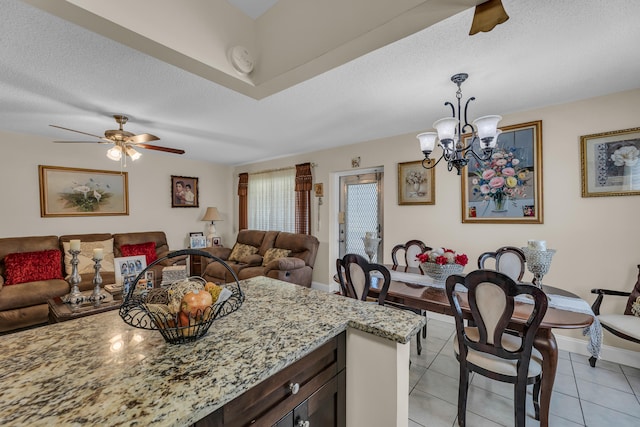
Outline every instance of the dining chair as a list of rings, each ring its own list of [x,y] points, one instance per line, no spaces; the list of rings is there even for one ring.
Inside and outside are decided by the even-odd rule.
[[[394,271],[400,265],[398,261],[398,253],[402,251],[404,258],[405,266],[410,267],[417,267],[422,275],[425,274],[420,265],[420,261],[416,257],[420,254],[433,249],[420,240],[412,239],[403,244],[399,244],[394,246],[391,253]],[[420,310],[408,309],[411,311],[424,316],[426,319],[427,315],[426,310]],[[422,338],[426,340],[427,334],[427,326],[426,322],[422,329]],[[418,346],[419,350],[418,354],[421,354],[421,343],[419,338],[418,341]]]
[[[591,308],[598,319],[603,328],[615,335],[623,339],[640,344],[640,313],[640,309],[638,301],[640,297],[640,265],[638,265],[638,277],[633,290],[629,292],[605,289],[592,289],[591,292],[598,295]],[[616,296],[623,296],[628,297],[626,306],[623,314],[611,313],[613,314],[600,314],[600,308],[601,304],[605,295]],[[589,360],[590,366],[595,367],[597,359],[592,356]],[[634,314],[634,304],[637,307],[635,316]]]
[[[377,301],[378,305],[384,305],[390,284],[391,280],[389,270],[382,265],[368,262],[365,258],[357,254],[346,254],[342,259],[338,258],[336,263],[338,276],[341,288],[342,294],[347,297],[367,301],[369,291],[372,281],[381,279],[377,276],[372,276],[371,272],[378,271],[382,276],[383,283]]]
[[[480,255],[478,259],[478,269],[488,269],[489,267],[490,261],[493,261],[493,269],[506,274],[517,282],[521,282],[525,272],[525,268],[526,258],[524,252],[519,248],[512,246],[504,246],[499,248],[494,252],[485,252]]]
[[[394,269],[400,265],[398,261],[398,252],[403,252],[404,260],[404,265],[410,267],[416,267],[420,269],[421,274],[425,274],[420,267],[420,261],[416,257],[417,255],[433,249],[420,240],[410,240],[403,244],[399,244],[394,246],[391,253],[393,265]]]
[[[493,270],[476,270],[464,276],[452,275],[446,280],[446,293],[453,310],[456,327],[456,335],[454,339],[454,351],[459,362],[458,425],[465,426],[466,420],[466,405],[470,372],[475,372],[491,379],[514,384],[514,406],[515,426],[525,427],[527,386],[534,383],[533,396],[536,419],[539,419],[539,406],[540,384],[542,373],[542,356],[533,346],[535,334],[546,312],[548,302],[546,294],[538,288],[529,284],[519,284],[507,275]],[[530,295],[533,301],[533,310],[518,337],[506,328],[512,317],[515,305],[514,298],[520,294]],[[464,319],[470,315],[476,326],[465,326]],[[468,309],[464,315],[460,300],[468,300]],[[466,290],[459,289],[458,284]]]

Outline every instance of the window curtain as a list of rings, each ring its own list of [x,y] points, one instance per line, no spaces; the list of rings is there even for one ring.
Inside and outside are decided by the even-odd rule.
[[[295,214],[295,169],[290,167],[285,169],[253,174],[249,174],[248,187],[248,224],[250,229],[267,230],[273,230],[295,232],[296,227]]]
[[[310,234],[311,214],[311,197],[312,181],[311,164],[309,163],[296,165],[295,188],[295,233]]]
[[[248,173],[240,173],[239,176],[238,190],[239,202],[239,230],[248,229],[247,199],[248,189]]]

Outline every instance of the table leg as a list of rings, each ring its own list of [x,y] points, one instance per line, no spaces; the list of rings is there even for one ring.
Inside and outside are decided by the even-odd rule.
[[[548,427],[549,423],[549,410],[553,386],[557,369],[558,353],[557,345],[555,337],[550,329],[539,329],[534,341],[534,347],[542,354],[543,360],[540,399],[540,427]]]

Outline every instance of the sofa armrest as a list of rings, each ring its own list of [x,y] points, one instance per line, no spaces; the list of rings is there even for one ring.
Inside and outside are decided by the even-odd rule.
[[[199,249],[219,258],[225,261],[227,261],[231,253],[232,249],[223,247],[208,247]],[[203,271],[205,267],[214,261],[210,258],[202,256],[201,260]]]
[[[1,274],[0,276],[0,290],[3,287],[5,280],[3,276]]]
[[[280,271],[294,270],[302,268],[306,265],[302,259],[294,257],[282,257],[274,260],[268,263],[265,267],[265,273],[271,270],[282,270]]]
[[[187,255],[180,255],[182,256],[178,256],[166,259],[160,262],[159,264],[165,266],[170,266],[175,265],[184,261],[184,264],[186,264]],[[157,256],[158,259],[163,258],[173,251],[162,251],[164,252],[160,252]]]
[[[262,265],[263,259],[262,255],[257,254],[254,254],[243,257],[239,262],[245,264],[249,267],[253,267]]]
[[[604,295],[619,296],[629,297],[631,293],[629,292],[596,288],[591,290],[591,293],[598,295],[591,307],[595,315],[600,315],[600,307],[603,300]]]

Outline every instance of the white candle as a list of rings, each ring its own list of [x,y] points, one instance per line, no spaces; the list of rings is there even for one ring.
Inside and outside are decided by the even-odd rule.
[[[529,239],[528,244],[529,249],[542,251],[546,251],[546,241],[542,240],[530,240]]]
[[[97,248],[93,249],[93,258],[97,260],[102,260],[104,256],[103,253],[103,248]]]
[[[79,251],[80,249],[80,240],[78,239],[73,239],[71,240],[70,241],[70,250]]]

